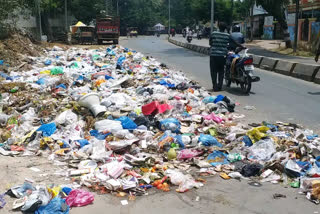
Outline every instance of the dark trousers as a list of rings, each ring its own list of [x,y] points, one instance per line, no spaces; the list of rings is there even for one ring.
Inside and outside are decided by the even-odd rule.
[[[221,90],[223,85],[224,75],[224,74],[225,56],[210,56],[210,69],[212,81],[214,91],[215,90]],[[218,81],[217,83],[217,79],[218,77]]]

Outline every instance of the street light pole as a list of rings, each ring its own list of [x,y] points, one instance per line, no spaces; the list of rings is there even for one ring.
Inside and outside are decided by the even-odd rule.
[[[214,0],[211,0],[211,26],[210,31],[212,35],[214,24]]]
[[[298,20],[299,16],[298,18],[299,12],[299,0],[296,0],[296,7],[295,22],[295,33],[294,44],[293,51],[295,52],[297,51],[297,47],[298,33]]]
[[[169,20],[168,33],[169,37],[170,37],[171,23],[171,0],[169,0]]]

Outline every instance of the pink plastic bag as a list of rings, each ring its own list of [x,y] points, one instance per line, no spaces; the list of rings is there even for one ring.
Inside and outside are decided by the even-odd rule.
[[[220,123],[224,120],[222,119],[214,114],[214,113],[211,114],[204,117],[205,120],[212,120],[216,122],[216,123]]]
[[[71,207],[78,207],[85,206],[92,203],[94,200],[94,195],[91,193],[84,190],[78,189],[74,189],[76,190],[72,190],[66,199],[66,203]]]
[[[203,152],[200,152],[196,150],[188,149],[183,149],[185,150],[181,150],[178,155],[177,158],[179,160],[191,159],[192,158],[197,156],[201,154]]]

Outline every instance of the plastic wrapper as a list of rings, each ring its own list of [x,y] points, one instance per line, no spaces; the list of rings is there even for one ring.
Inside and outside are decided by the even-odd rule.
[[[94,195],[91,193],[87,191],[79,189],[74,189],[76,190],[72,190],[66,199],[66,203],[71,207],[80,207],[85,206],[89,204],[93,203],[94,199]]]
[[[95,128],[98,132],[109,131],[111,132],[116,131],[124,129],[123,128],[121,124],[121,121],[107,120],[100,120],[102,121],[97,121],[95,124]]]
[[[268,135],[266,133],[269,129],[269,128],[265,126],[261,126],[261,127],[254,128],[247,132],[247,136],[250,138],[253,143],[254,143],[262,139],[262,138],[266,138]]]

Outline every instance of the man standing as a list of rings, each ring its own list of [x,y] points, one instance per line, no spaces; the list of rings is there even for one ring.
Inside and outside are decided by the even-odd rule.
[[[225,31],[227,27],[225,23],[221,22],[220,22],[218,28],[219,26],[219,32],[215,31],[211,34],[209,42],[210,46],[210,69],[213,87],[214,92],[215,91],[221,91],[222,89],[224,77],[224,72],[225,58],[227,54],[228,50],[228,47],[229,43],[233,43],[240,47],[245,48],[237,42],[233,40],[229,34],[224,32]]]

